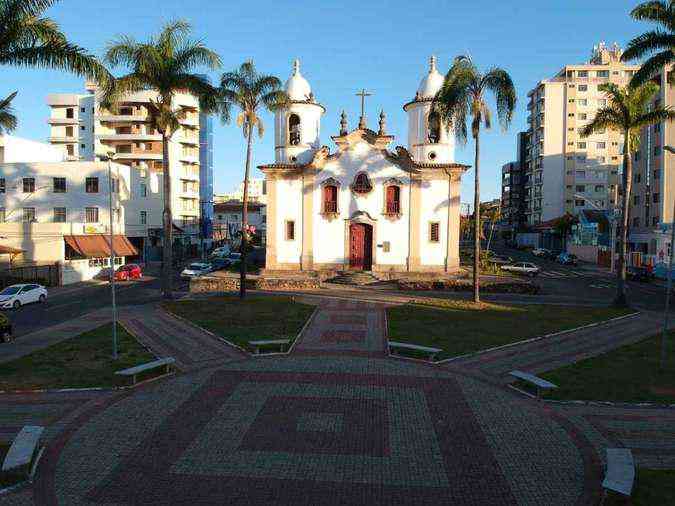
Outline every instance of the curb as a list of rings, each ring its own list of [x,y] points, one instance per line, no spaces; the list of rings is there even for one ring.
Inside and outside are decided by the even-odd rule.
[[[452,357],[436,362],[438,364],[454,362],[460,359],[472,357],[512,347],[566,334],[575,332],[602,325],[613,323],[628,318],[632,318],[641,314],[640,311],[602,321],[589,324],[574,328],[547,334],[507,344]]]

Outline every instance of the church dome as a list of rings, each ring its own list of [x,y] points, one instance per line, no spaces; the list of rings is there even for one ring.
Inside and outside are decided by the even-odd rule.
[[[311,88],[308,82],[300,73],[300,63],[298,59],[294,60],[293,73],[286,83],[285,90],[291,101],[306,101],[310,99],[311,93]]]
[[[421,99],[428,99],[433,98],[443,85],[444,77],[436,68],[436,57],[432,56],[430,59],[430,65],[428,74],[421,81],[417,91],[417,96]]]

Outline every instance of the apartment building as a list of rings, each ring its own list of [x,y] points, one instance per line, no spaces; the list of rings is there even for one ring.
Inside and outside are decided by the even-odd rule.
[[[96,84],[87,82],[84,94],[51,94],[46,98],[51,111],[49,121],[51,133],[48,141],[62,149],[68,160],[98,161],[101,155],[112,153],[116,162],[130,167],[130,199],[126,206],[126,232],[134,244],[143,251],[147,250],[149,237],[153,237],[152,245],[159,246],[162,226],[163,192],[162,137],[149,123],[149,102],[158,98],[155,91],[145,91],[127,94],[114,112],[103,109],[98,99]],[[172,192],[171,199],[174,221],[178,235],[182,235],[188,242],[198,240],[201,202],[213,200],[208,193],[212,190],[212,157],[209,144],[212,138],[212,130],[207,116],[200,113],[198,99],[188,94],[175,94],[175,107],[180,109],[180,129],[173,135],[168,144]],[[199,185],[205,175],[207,180],[203,187]]]
[[[218,240],[223,240],[232,241],[237,240],[237,234],[242,230],[242,214],[243,204],[241,200],[231,200],[224,202],[216,203],[214,207],[214,237]],[[263,236],[263,242],[266,234],[266,205],[259,202],[250,202],[247,207],[248,213],[248,224]]]
[[[71,282],[89,279],[109,265],[110,201],[112,190],[112,201],[114,245],[120,265],[126,256],[135,256],[137,252],[125,237],[125,205],[130,199],[130,168],[122,164],[110,165],[111,179],[108,172],[108,164],[103,162],[19,162],[0,164],[0,238],[2,245],[22,250],[21,263],[61,263],[68,266],[67,272],[76,271],[76,276],[69,276]]]
[[[249,185],[248,192],[249,202],[256,202],[266,204],[267,200],[267,195],[266,180],[263,178],[251,178],[249,181]],[[229,193],[216,195],[214,197],[214,201],[217,203],[221,203],[233,200],[243,201],[244,185],[242,181],[235,191]]]
[[[635,263],[651,263],[663,271],[672,252],[670,241],[671,228],[674,220],[673,209],[675,202],[675,156],[663,146],[675,147],[675,126],[670,122],[663,122],[642,130],[640,148],[634,155],[634,170],[629,212],[629,249],[637,258],[630,259]],[[660,106],[675,108],[675,91],[672,84],[668,83],[668,77],[673,71],[673,66],[668,66],[652,78],[660,87],[658,93],[652,98],[651,105],[655,107]]]
[[[528,94],[528,131],[530,138],[526,158],[528,165],[524,173],[526,179],[524,188],[525,212],[529,226],[557,218],[567,213],[576,214],[584,209],[612,209],[618,200],[623,144],[622,136],[618,132],[606,131],[584,138],[579,132],[594,116],[597,110],[607,105],[607,96],[597,88],[602,84],[610,82],[622,86],[626,85],[639,66],[626,64],[620,61],[622,51],[616,43],[610,47],[602,43],[593,48],[591,59],[587,64],[565,65],[554,77],[539,82]]]
[[[519,132],[517,136],[517,160],[504,164],[502,168],[501,224],[500,229],[504,232],[509,232],[514,233],[522,229],[527,222],[527,218],[525,214],[525,176],[530,162],[526,160],[529,141],[529,132]]]

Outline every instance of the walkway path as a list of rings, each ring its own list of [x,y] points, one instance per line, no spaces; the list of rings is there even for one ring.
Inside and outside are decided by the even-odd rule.
[[[636,316],[624,318],[607,323],[575,331],[503,348],[444,363],[444,367],[465,369],[478,371],[489,376],[496,376],[501,382],[510,382],[514,380],[508,374],[511,370],[518,369],[533,373],[540,373],[604,353],[615,348],[636,342],[659,331],[662,320],[659,315],[652,313],[641,313]]]
[[[314,301],[320,305],[312,320],[292,350],[294,354],[314,355],[319,354],[357,355],[366,356],[384,356],[387,352],[384,305],[380,304],[365,302],[335,299],[322,299]]]
[[[127,309],[119,316],[122,325],[158,356],[163,357],[170,356],[176,358],[176,365],[183,371],[221,364],[229,360],[246,357],[245,353],[231,346],[221,339],[206,331],[166,312],[157,306],[153,305]]]

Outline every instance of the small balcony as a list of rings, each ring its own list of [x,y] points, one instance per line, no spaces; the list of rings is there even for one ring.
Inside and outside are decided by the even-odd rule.
[[[159,134],[143,133],[112,133],[110,134],[101,134],[96,136],[97,139],[101,141],[161,141],[163,137]]]
[[[52,143],[76,143],[78,142],[78,138],[73,135],[74,136],[50,136],[48,140]]]
[[[146,114],[136,115],[138,114],[130,115],[118,115],[108,113],[104,113],[95,116],[95,119],[104,122],[112,122],[116,123],[125,122],[144,122],[149,121],[149,116]]]
[[[80,120],[77,118],[48,118],[47,123],[51,125],[72,125],[79,124]]]
[[[120,152],[115,154],[115,159],[120,160],[157,160],[161,161],[163,157],[161,153],[144,152],[128,153],[122,153]]]

